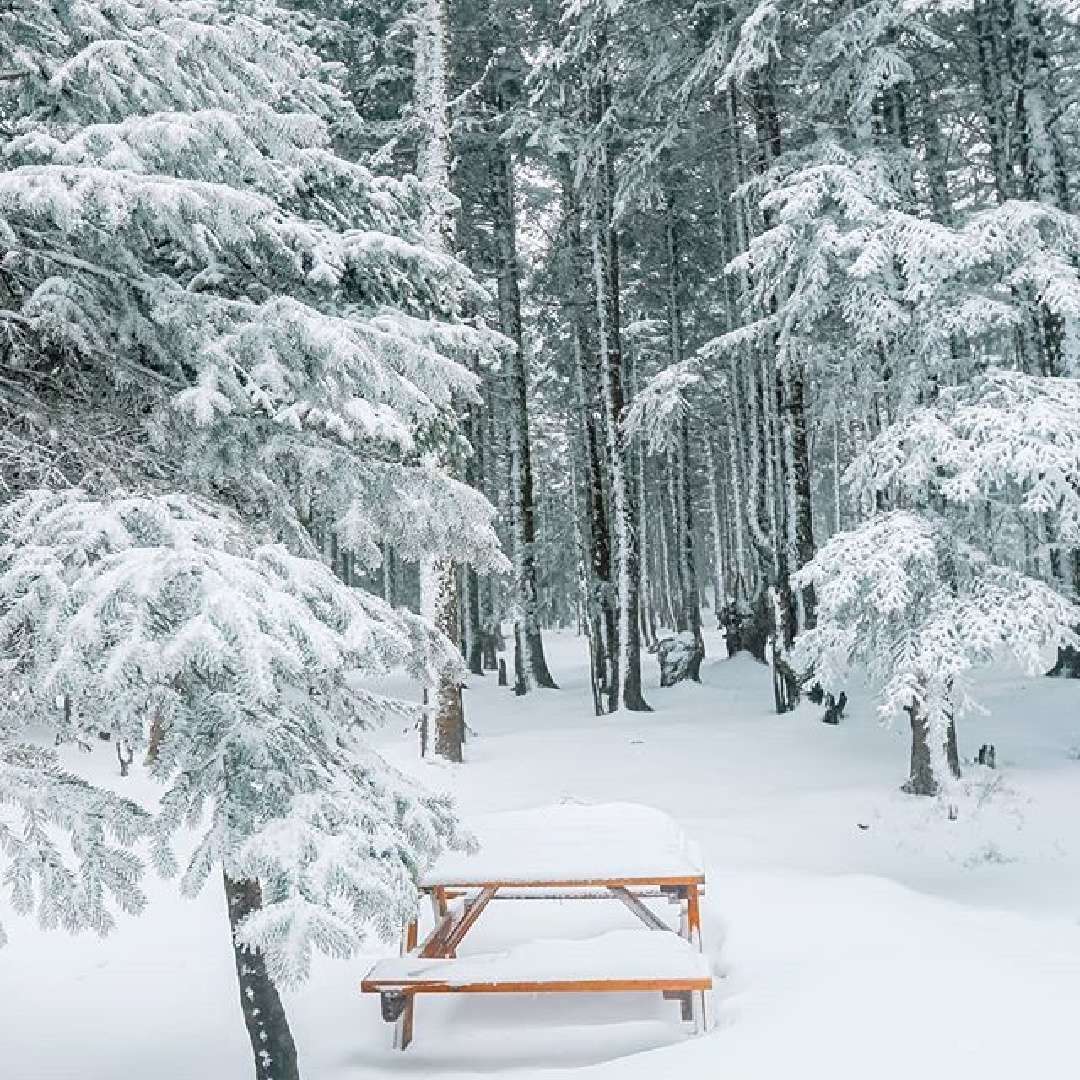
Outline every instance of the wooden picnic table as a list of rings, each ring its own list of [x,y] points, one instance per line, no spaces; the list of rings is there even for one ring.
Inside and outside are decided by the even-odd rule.
[[[705,879],[697,854],[673,821],[661,812],[632,804],[568,805],[496,815],[477,825],[478,851],[448,853],[421,879],[421,888],[431,899],[434,926],[421,943],[417,918],[405,927],[400,956],[379,961],[360,984],[364,992],[381,994],[383,1018],[395,1022],[395,1045],[404,1050],[412,1040],[416,995],[427,993],[575,993],[658,992],[681,1003],[682,1014],[700,1033],[707,1024],[706,993],[713,987],[710,967],[701,947],[701,900]],[[645,929],[613,931],[585,941],[530,941],[495,954],[458,956],[458,950],[491,901],[616,899],[626,906]],[[679,907],[676,924],[658,915],[648,901],[662,900]]]

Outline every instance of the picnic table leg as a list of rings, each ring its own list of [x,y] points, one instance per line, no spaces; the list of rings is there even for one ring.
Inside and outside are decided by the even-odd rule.
[[[410,993],[406,997],[405,1005],[400,1017],[395,1023],[393,1049],[405,1050],[411,1042],[413,1037],[415,1001],[415,995]]]
[[[433,910],[436,922],[445,917],[448,911],[448,902],[445,889],[439,885],[432,892],[432,898]]]
[[[699,886],[694,882],[687,886],[686,892],[687,900],[685,916],[685,937],[699,952],[703,951]],[[707,991],[695,991],[692,995],[692,1013],[695,1034],[701,1034],[708,1030],[709,1016]]]
[[[395,1023],[394,1036],[394,1049],[405,1050],[411,1042],[413,1037],[415,995],[408,993],[402,1014]],[[416,948],[418,940],[418,920],[414,918],[407,923],[403,933],[400,954],[406,955]]]
[[[687,886],[687,909],[686,913],[687,919],[687,938],[700,952],[702,949],[700,905],[699,888],[695,882]]]

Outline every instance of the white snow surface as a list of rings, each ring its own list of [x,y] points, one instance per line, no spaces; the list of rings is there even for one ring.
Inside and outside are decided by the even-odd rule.
[[[655,663],[648,663],[651,714],[591,716],[584,643],[570,634],[547,635],[550,665],[562,689],[516,698],[492,678],[474,680],[465,697],[471,734],[464,767],[416,761],[414,731],[385,731],[385,751],[393,762],[454,793],[468,819],[555,803],[636,802],[669,813],[699,845],[708,884],[704,937],[716,979],[716,1028],[695,1039],[679,1021],[678,1005],[653,995],[452,995],[425,997],[417,1005],[415,1042],[406,1053],[395,1052],[375,995],[360,995],[358,982],[377,959],[397,953],[396,942],[345,962],[318,960],[309,983],[286,997],[306,1080],[480,1080],[665,1080],[673,1076],[751,1080],[998,1080],[1069,1080],[1076,1075],[1075,1036],[1080,970],[1080,684],[989,675],[983,682],[993,715],[963,719],[960,753],[969,762],[983,742],[996,744],[998,771],[967,764],[963,783],[945,800],[920,800],[898,792],[908,763],[906,731],[880,727],[872,701],[854,692],[841,726],[823,726],[811,704],[782,717],[772,714],[770,673],[749,659],[719,660],[720,643],[710,637],[702,684],[657,689]],[[47,933],[4,911],[12,943],[0,953],[0,1075],[5,1080],[240,1080],[251,1075],[250,1052],[238,1005],[224,903],[213,881],[194,902],[176,897],[172,883],[152,884],[153,902],[108,939]],[[582,940],[639,925],[619,902],[492,902],[466,940],[459,955],[491,954],[542,939]],[[90,755],[64,750],[68,762],[104,779],[118,770],[108,746]],[[140,796],[149,792],[135,776],[115,785]]]
[[[589,805],[571,803],[488,815],[468,823],[479,845],[475,852],[446,852],[422,879],[427,886],[497,882],[513,883],[692,877],[703,873],[700,853],[671,816],[649,806],[619,802]]]
[[[434,980],[457,986],[502,982],[527,982],[546,983],[576,980],[643,980],[657,978],[681,979],[708,978],[710,974],[709,960],[677,934],[642,928],[638,930],[613,930],[585,940],[551,939],[523,942],[497,952],[462,956],[455,959],[424,959],[414,956],[388,958],[379,962],[367,977],[373,980]],[[518,911],[516,915],[520,925],[527,927],[526,913]]]

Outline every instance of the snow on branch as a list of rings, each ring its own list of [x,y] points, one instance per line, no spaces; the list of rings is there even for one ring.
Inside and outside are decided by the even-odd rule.
[[[915,702],[921,707],[933,696],[943,708],[962,711],[974,704],[966,677],[977,668],[1010,660],[1032,675],[1045,670],[1054,648],[1079,644],[1080,607],[1041,581],[993,563],[980,551],[955,539],[944,520],[925,513],[896,511],[875,515],[853,531],[835,534],[793,579],[796,587],[814,587],[817,599],[817,626],[799,636],[792,657],[828,691],[839,693],[854,668],[864,669],[880,692],[882,717],[896,719]]]
[[[1073,379],[1035,376],[1013,371],[991,370],[963,386],[943,389],[934,404],[920,409],[883,431],[851,465],[847,478],[855,490],[865,492],[897,491],[909,499],[926,500],[937,495],[956,507],[989,501],[1015,504],[1027,515],[1050,515],[1061,543],[1080,544],[1080,383]]]
[[[689,359],[668,367],[651,378],[635,397],[624,419],[624,437],[628,439],[641,437],[651,452],[660,452],[672,445],[676,439],[688,409],[687,393],[700,386],[702,382],[700,367],[696,359]]]
[[[51,851],[46,817],[32,830],[35,803],[26,770],[33,768],[61,802],[52,821],[93,852],[94,869],[67,888],[67,925],[88,921],[107,928],[106,898],[120,894],[120,906],[138,908],[138,863],[108,844],[101,814],[110,811],[121,849],[152,825],[145,813],[58,772],[49,757],[17,748],[14,730],[34,724],[85,740],[103,729],[135,751],[156,743],[148,766],[165,788],[160,827],[202,826],[202,839],[184,874],[184,889],[196,890],[216,865],[238,880],[259,879],[265,908],[243,931],[245,940],[264,950],[276,975],[286,982],[305,976],[312,948],[338,956],[356,950],[370,926],[385,932],[413,908],[415,874],[455,833],[449,806],[398,775],[363,746],[362,733],[390,717],[417,716],[419,707],[385,697],[356,682],[401,669],[419,679],[462,676],[461,655],[428,622],[345,585],[320,563],[252,542],[237,522],[185,496],[119,497],[103,501],[70,491],[29,493],[0,510],[0,647],[6,660],[0,729],[0,792],[19,807],[26,825],[19,835],[0,817],[0,841],[16,869],[27,864],[30,843]],[[23,907],[55,921],[41,890],[64,899],[40,874],[36,903],[24,868],[15,884]],[[61,860],[42,874],[70,877]]]

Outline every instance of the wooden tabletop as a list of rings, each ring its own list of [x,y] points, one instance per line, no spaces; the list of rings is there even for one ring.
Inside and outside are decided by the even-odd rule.
[[[671,817],[655,809],[629,803],[583,805],[573,803],[499,814],[469,822],[479,844],[475,851],[446,852],[421,879],[421,886],[428,890],[439,887],[469,889],[495,885],[502,888],[675,887],[705,882],[699,853]]]

